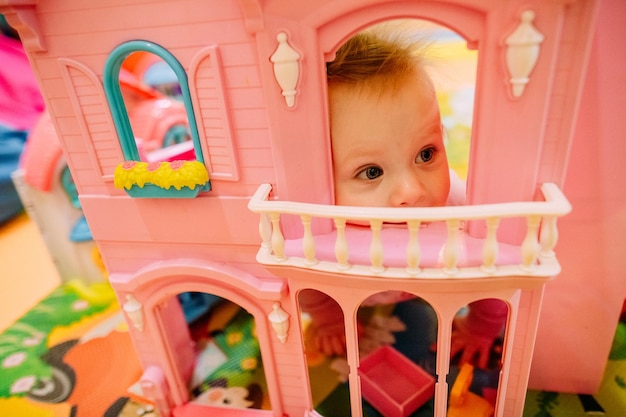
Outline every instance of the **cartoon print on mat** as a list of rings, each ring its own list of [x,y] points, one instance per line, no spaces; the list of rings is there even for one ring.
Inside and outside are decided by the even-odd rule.
[[[42,357],[46,352],[50,343],[50,336],[54,330],[57,335],[60,328],[68,328],[90,318],[96,321],[111,305],[112,298],[105,303],[98,304],[87,302],[68,286],[64,286],[57,289],[0,335],[0,365],[3,376],[0,380],[0,397],[8,397],[12,395],[25,396],[32,387],[35,381],[40,381],[51,378],[53,374],[49,365]],[[23,373],[26,368],[28,373]]]
[[[198,396],[194,401],[209,405],[220,406],[225,406],[243,408],[248,408],[254,405],[254,402],[247,400],[249,393],[247,389],[242,387],[236,387],[224,388],[219,387],[215,388],[210,388]]]
[[[124,329],[124,322],[110,287],[99,284],[92,286],[88,292],[81,291],[81,287],[68,283],[54,291],[3,333],[0,337],[0,368],[3,376],[0,380],[0,415],[15,415],[42,416],[54,409],[54,416],[91,417],[104,416],[108,409],[121,398],[129,397],[128,387],[132,386],[140,377],[141,369],[133,350],[129,335]]]
[[[268,409],[268,405],[264,403],[265,381],[258,340],[255,328],[254,317],[241,307],[227,300],[217,297],[210,310],[190,324],[190,331],[198,347],[197,364],[189,385],[194,402],[205,404],[241,408]]]

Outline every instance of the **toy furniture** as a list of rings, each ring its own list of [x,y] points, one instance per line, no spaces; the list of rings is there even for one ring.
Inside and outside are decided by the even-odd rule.
[[[152,399],[163,415],[184,416],[219,415],[317,416],[312,353],[305,353],[306,327],[300,309],[300,294],[311,290],[341,306],[345,326],[347,382],[338,387],[352,416],[364,416],[357,318],[364,310],[362,301],[390,290],[415,294],[434,320],[430,328],[436,352],[419,351],[434,381],[434,396],[424,404],[437,417],[446,416],[451,371],[450,348],[452,319],[472,301],[492,299],[503,300],[509,308],[501,355],[496,359],[495,416],[521,416],[528,382],[536,388],[594,391],[595,372],[577,374],[563,365],[571,352],[551,352],[563,358],[554,362],[544,347],[530,372],[544,290],[567,262],[577,265],[577,257],[558,260],[554,248],[581,243],[562,227],[567,220],[556,221],[572,209],[562,189],[571,172],[568,165],[578,111],[598,1],[494,1],[452,0],[411,1],[333,0],[326,1],[244,0],[149,2],[111,0],[105,5],[85,5],[75,0],[59,2],[2,0],[0,9],[20,34],[42,90],[86,218],[128,322],[133,342],[145,372],[140,382],[143,395]],[[466,206],[406,209],[334,207],[324,65],[347,37],[376,22],[398,17],[426,19],[452,28],[479,52]],[[222,360],[253,373],[264,395],[252,409],[217,406],[194,400],[212,398],[190,389],[196,367],[203,365],[204,339],[195,338],[176,295],[189,292],[208,293],[245,311],[255,322],[243,333],[257,337],[258,355],[235,363],[231,355]],[[178,80],[191,134],[182,156],[143,161],[120,84],[124,60],[138,52],[154,54],[167,63]],[[598,300],[585,301],[587,284],[577,287],[576,308],[594,305]],[[615,324],[624,294],[605,299],[606,311],[615,309]],[[597,350],[609,349],[610,338],[595,345]],[[589,337],[590,329],[576,329],[579,338]],[[353,221],[366,222],[370,227],[353,227]],[[411,346],[426,338],[418,334]],[[597,372],[598,362],[587,365]]]
[[[387,345],[378,349],[371,354],[363,358],[360,364],[363,397],[379,408],[383,415],[394,416],[408,416],[430,399],[434,393],[434,378],[398,352],[394,348]]]

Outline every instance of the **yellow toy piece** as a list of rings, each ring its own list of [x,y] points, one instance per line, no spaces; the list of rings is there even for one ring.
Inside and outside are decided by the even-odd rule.
[[[461,369],[451,390],[447,417],[492,417],[494,413],[494,408],[487,400],[469,391],[470,386],[473,378],[473,366],[469,364],[463,364]]]

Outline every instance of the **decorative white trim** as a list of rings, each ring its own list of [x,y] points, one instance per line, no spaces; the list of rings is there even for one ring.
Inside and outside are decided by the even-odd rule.
[[[286,341],[289,329],[289,315],[281,306],[279,302],[275,302],[273,305],[273,310],[268,314],[268,318],[277,336],[281,343],[285,343]]]
[[[271,184],[262,184],[249,202],[248,209],[261,215],[260,227],[262,243],[257,255],[257,262],[268,265],[281,265],[341,274],[390,278],[463,279],[515,276],[528,276],[549,278],[559,273],[560,267],[553,250],[558,240],[557,218],[566,214],[571,210],[571,206],[556,184],[546,183],[541,188],[545,201],[540,201],[463,206],[408,208],[369,208],[361,207],[356,212],[353,207],[323,205],[295,202],[268,200]],[[315,251],[316,244],[314,235],[306,236],[302,238],[304,257],[290,256],[285,253],[285,239],[281,230],[281,217],[283,215],[298,215],[308,221],[312,218],[331,218],[336,226],[335,259],[318,260]],[[496,239],[499,222],[505,218],[524,218],[527,224],[526,235],[521,245],[517,247],[521,264],[495,264],[500,246]],[[420,262],[420,244],[416,234],[420,223],[426,224],[432,222],[445,222],[447,238],[442,250],[444,264],[440,267],[421,267]],[[385,267],[380,257],[384,251],[380,237],[380,226],[383,222],[406,223],[409,240],[406,250],[406,266]],[[463,238],[463,222],[482,219],[488,225],[487,236],[482,244],[482,265],[470,266],[459,265],[460,248],[458,240]],[[345,227],[346,219],[370,223],[370,262],[362,264],[347,263],[349,250]],[[271,227],[266,224],[268,216],[271,221]]]
[[[144,327],[143,305],[131,294],[126,294],[126,301],[123,306],[123,309],[126,314],[135,328],[141,332],[143,331]]]
[[[513,96],[517,98],[523,94],[526,86],[530,81],[529,77],[535,66],[538,60],[540,51],[540,45],[546,37],[534,27],[533,22],[535,16],[535,12],[531,10],[527,10],[521,13],[520,22],[516,29],[506,38],[505,42],[506,46],[505,59],[510,78],[509,79],[511,86]]]
[[[298,83],[300,72],[299,64],[300,54],[288,44],[288,35],[284,32],[280,32],[277,36],[277,40],[278,44],[277,48],[270,58],[270,60],[273,64],[275,78],[282,90],[282,94],[285,99],[286,105],[290,108],[295,107],[295,97],[297,93],[296,87]]]

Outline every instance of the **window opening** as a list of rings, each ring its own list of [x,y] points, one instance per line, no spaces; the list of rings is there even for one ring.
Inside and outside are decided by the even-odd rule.
[[[173,159],[196,160],[192,142],[188,119],[179,82],[173,69],[161,58],[155,54],[143,51],[137,51],[130,54],[123,62],[120,72],[120,87],[137,147],[142,161],[150,162]],[[186,146],[174,146],[189,141]]]
[[[177,298],[183,310],[191,338],[195,346],[196,364],[190,379],[186,382],[190,395],[190,401],[198,405],[229,407],[243,409],[247,408],[269,410],[271,409],[259,341],[256,334],[254,317],[242,307],[235,303],[215,295],[199,292],[180,293]]]
[[[361,385],[361,404],[363,415],[377,417],[397,414],[397,410],[402,409],[411,415],[434,416],[434,391],[436,376],[438,320],[434,308],[426,301],[411,294],[398,291],[386,291],[369,296],[357,310],[356,315],[358,334],[356,342],[359,354],[359,377]],[[316,290],[308,289],[300,292],[298,297],[311,395],[314,409],[322,415],[349,417],[351,413],[349,374],[350,367],[345,350],[351,336],[344,328],[344,315],[337,302],[328,295]]]
[[[458,415],[463,415],[472,410],[482,410],[482,415],[492,414],[496,406],[504,355],[504,343],[506,332],[506,323],[509,312],[508,306],[504,301],[497,299],[483,299],[474,302],[463,308],[456,315],[452,329],[451,353],[452,357],[449,378],[450,389],[447,407]]]
[[[196,152],[193,147],[185,147],[187,154],[179,155],[171,149],[169,153],[158,150],[192,140],[192,130],[193,112],[189,112],[190,105],[186,107],[185,96],[182,92],[182,87],[185,83],[175,69],[181,65],[170,55],[169,63],[157,53],[160,51],[150,44],[137,43],[142,47],[147,45],[154,47],[132,50],[121,58],[120,68],[117,73],[117,84],[110,80],[109,86],[114,87],[112,92],[114,102],[121,97],[122,101],[116,103],[114,117],[126,159],[140,160],[149,162],[172,159],[196,159]],[[136,157],[128,157],[136,151]]]
[[[351,407],[350,402],[350,392],[348,380],[348,363],[345,348],[345,333],[343,312],[336,301],[326,294],[312,289],[301,290],[298,296],[303,340],[313,407],[320,414],[326,416],[349,416]]]
[[[379,417],[396,414],[399,409],[411,415],[434,416],[434,394],[436,373],[437,315],[429,303],[411,294],[397,291],[388,291],[370,296],[360,307],[357,314],[360,332],[359,339],[360,366],[359,371],[364,415]]]
[[[166,196],[195,197],[199,191],[210,191],[210,182],[206,180],[207,174],[185,70],[172,54],[158,45],[145,41],[132,41],[123,44],[114,49],[107,59],[104,71],[104,88],[119,138],[126,164],[116,169],[115,180],[117,188],[125,188],[132,197],[161,197]],[[148,86],[145,82],[145,74],[155,67],[167,69],[159,71],[161,78],[155,81],[155,77],[149,77],[154,86]],[[163,91],[176,93],[179,89],[181,94],[172,97],[165,95]],[[181,174],[173,175],[170,171],[180,170]],[[161,164],[145,165],[152,162]],[[174,192],[182,188],[183,192]]]
[[[360,59],[349,63],[351,55],[376,55],[359,49],[359,45],[367,44],[369,40],[354,43],[351,49],[349,40],[338,48],[333,62],[327,63],[331,147],[334,167],[335,199],[337,204],[355,206],[431,206],[464,204],[472,128],[477,61],[477,52],[468,50],[465,40],[452,30],[428,21],[413,19],[389,20],[365,29],[365,33],[382,31],[393,40],[401,39],[404,44],[420,44],[417,49],[411,48],[409,56],[421,55],[417,77],[407,71],[398,73],[408,64],[415,65],[411,59],[403,59],[387,73],[377,65],[372,66],[372,75],[355,88],[351,70],[358,70],[356,78],[368,72]],[[383,376],[382,371],[405,377],[408,384],[417,384],[407,395],[415,394],[418,385],[427,392],[415,404],[417,415],[434,415],[434,390],[436,375],[438,320],[434,309],[425,301],[414,296],[402,299],[402,293],[377,293],[377,298],[384,300],[387,295],[400,296],[400,301],[366,303],[359,308],[359,347],[361,354],[360,380],[364,414],[376,416],[387,415],[402,401],[400,391],[390,387],[386,397],[371,395],[371,390],[385,390],[379,382],[395,378]],[[420,178],[421,182],[439,184],[428,199],[417,199],[417,187],[407,188],[405,196],[393,189],[393,176],[400,175],[397,167],[409,166],[421,175],[428,170],[419,169],[442,159],[445,163],[438,163],[439,178]],[[394,320],[407,328],[392,335],[387,331],[376,333],[372,327],[368,330],[392,342],[383,343],[369,340],[365,329],[373,324],[367,319]],[[370,195],[368,186],[377,183],[369,189],[376,190],[387,187],[388,192]],[[392,371],[393,366],[377,366],[381,363],[402,364]],[[410,154],[413,165],[401,163]],[[391,135],[399,139],[397,144],[387,141]],[[380,59],[387,64],[394,61],[387,56]],[[389,149],[403,149],[395,155]],[[450,191],[444,186],[450,177]],[[407,369],[415,370],[410,376],[406,374]],[[378,401],[382,397],[387,398],[387,403]],[[382,72],[385,77],[376,78]]]
[[[435,89],[437,101],[433,104],[439,107],[439,120],[436,124],[442,128],[444,148],[448,163],[452,191],[448,204],[461,205],[465,199],[465,181],[468,171],[478,52],[469,50],[464,39],[454,31],[428,21],[415,19],[396,19],[366,28],[364,32],[376,32],[393,33],[387,37],[393,39],[400,38],[404,44],[421,45],[412,52],[419,55],[423,70]],[[351,67],[334,62],[326,64],[329,77],[329,94],[332,149],[334,163],[341,165],[334,167],[335,198],[339,205],[394,205],[388,202],[378,202],[374,204],[361,204],[357,201],[342,202],[342,177],[350,175],[372,181],[391,171],[386,163],[377,158],[364,162],[366,170],[353,172],[349,157],[345,163],[341,149],[342,133],[342,118],[354,119],[355,115],[343,109],[350,109],[354,112],[359,112],[352,106],[338,105],[333,107],[334,102],[351,93],[341,74],[349,73]],[[389,112],[379,106],[385,105],[385,91],[390,91],[394,69],[381,80],[385,82],[377,83],[375,77],[368,79],[364,89],[359,89],[358,101],[383,97],[377,108],[382,115]],[[432,161],[433,152],[422,155],[421,148],[415,151],[417,161]],[[422,76],[416,91],[422,91],[427,95],[431,90]],[[415,118],[406,116],[393,125],[406,127],[406,132],[410,127],[409,122]],[[352,125],[360,126],[367,131],[375,131],[366,126],[369,122],[375,123],[377,118],[373,117]],[[415,127],[423,131],[433,123],[424,119],[424,126]],[[353,132],[344,136],[363,138],[364,134]],[[407,89],[406,83],[401,85],[400,91]],[[421,106],[427,106],[426,98]],[[347,167],[344,173],[340,166]],[[390,148],[384,144],[381,149]],[[381,151],[372,154],[386,154]],[[365,149],[362,145],[356,147]]]

